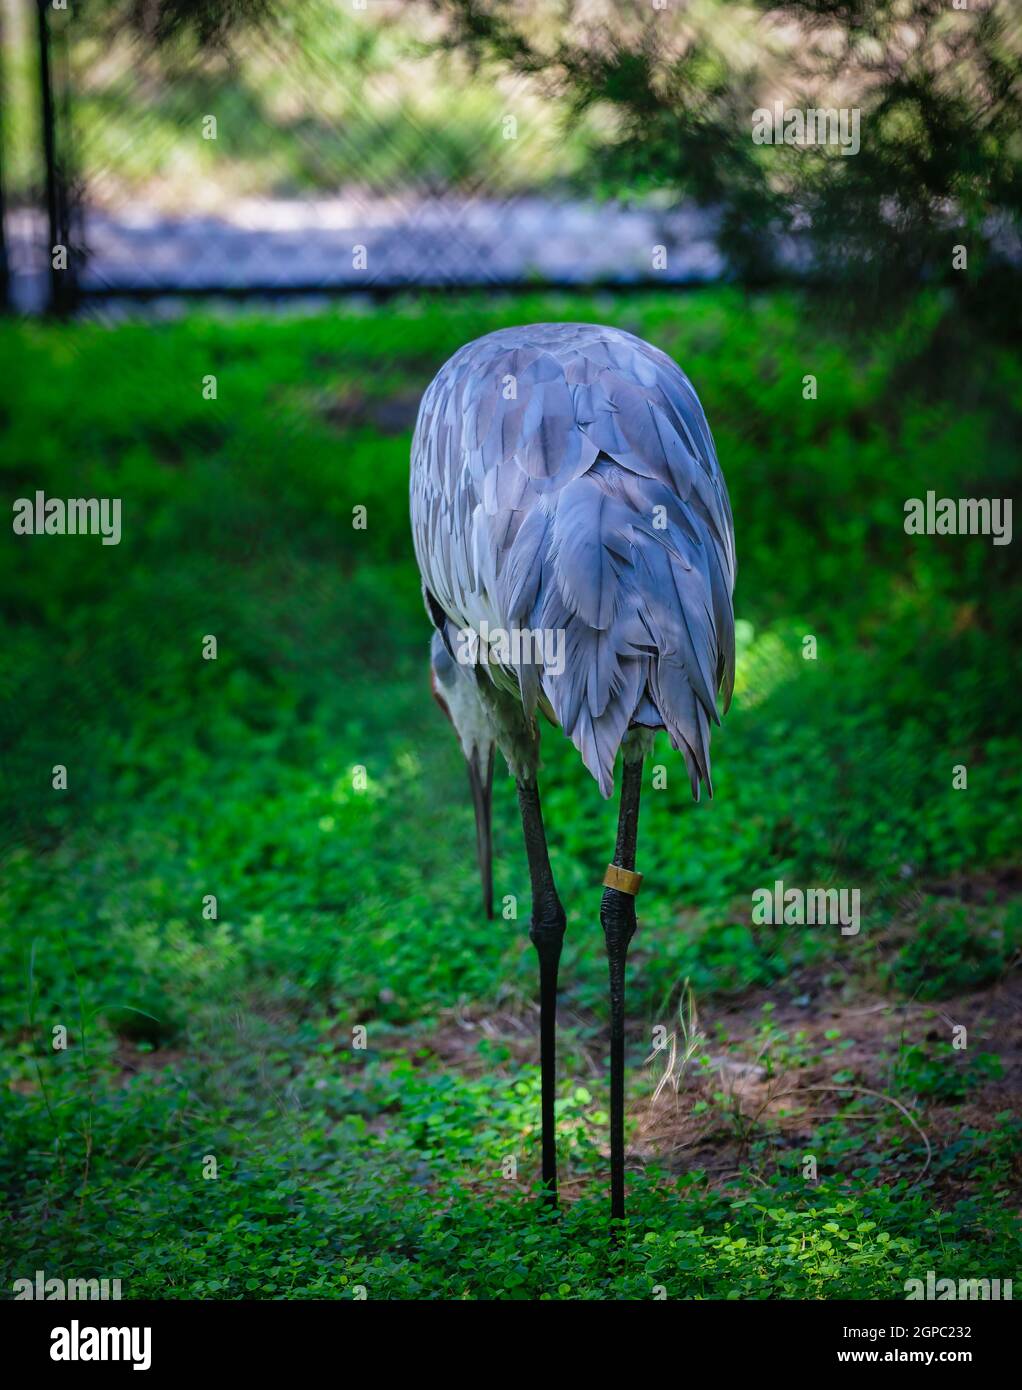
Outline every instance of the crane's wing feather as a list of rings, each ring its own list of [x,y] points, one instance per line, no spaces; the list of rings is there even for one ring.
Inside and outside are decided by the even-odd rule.
[[[695,796],[701,780],[710,785],[710,725],[719,721],[715,697],[722,688],[726,708],[733,692],[735,543],[729,498],[702,407],[688,379],[666,354],[622,330],[581,324],[546,324],[498,331],[465,346],[443,367],[423,397],[413,443],[411,489],[412,534],[434,624],[439,610],[456,628],[538,632],[563,641],[563,662],[546,653],[502,662],[531,715],[541,692],[606,796],[612,788],[615,755],[630,724],[664,727],[685,757]]]

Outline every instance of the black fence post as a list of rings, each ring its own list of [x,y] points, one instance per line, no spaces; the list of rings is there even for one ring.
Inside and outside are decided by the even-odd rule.
[[[6,168],[6,107],[7,89],[6,85],[4,17],[4,10],[0,7],[0,312],[6,312],[10,307],[10,272],[7,248],[6,225],[5,174]]]
[[[70,244],[71,234],[69,174],[63,144],[58,137],[57,116],[53,79],[53,48],[49,17],[51,10],[49,0],[37,0],[40,93],[49,241],[47,250],[50,288],[48,312],[65,317],[75,305],[77,298],[77,265],[74,251]]]

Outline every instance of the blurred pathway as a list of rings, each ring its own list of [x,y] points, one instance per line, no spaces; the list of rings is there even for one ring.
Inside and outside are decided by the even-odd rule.
[[[715,242],[712,215],[689,207],[667,213],[653,208],[526,197],[504,201],[445,198],[369,200],[350,195],[327,200],[264,200],[239,203],[227,216],[168,216],[141,205],[129,205],[117,213],[88,212],[84,228],[88,258],[82,281],[85,286],[137,292],[176,288],[240,291],[247,289],[315,291],[341,287],[376,289],[398,285],[494,285],[531,279],[585,284],[599,279],[627,282],[658,275],[668,283],[713,281],[726,269]],[[16,210],[8,216],[16,307],[31,313],[42,305],[46,283],[45,223],[38,214]]]

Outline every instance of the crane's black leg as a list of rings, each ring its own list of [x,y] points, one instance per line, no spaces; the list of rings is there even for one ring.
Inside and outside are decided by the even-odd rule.
[[[635,895],[642,877],[634,873],[643,763],[642,755],[630,761],[624,760],[615,858],[605,877],[600,916],[605,935],[609,963],[611,1020],[610,1063],[611,1214],[614,1219],[624,1217],[624,1000],[625,966],[628,946],[636,927]]]
[[[540,966],[541,1105],[542,1135],[542,1175],[548,1204],[557,1207],[556,1148],[554,1109],[556,1086],[556,1000],[558,968],[566,920],[565,913],[557,894],[549,860],[537,781],[520,780],[517,785],[532,891],[532,909],[530,937],[537,949]]]

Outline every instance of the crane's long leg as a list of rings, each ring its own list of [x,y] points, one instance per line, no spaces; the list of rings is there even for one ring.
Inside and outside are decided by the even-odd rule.
[[[625,967],[628,946],[636,927],[635,895],[640,877],[634,873],[643,764],[642,754],[629,760],[630,749],[626,745],[622,776],[618,829],[614,861],[607,872],[600,914],[609,960],[611,1021],[610,1054],[611,1216],[616,1219],[624,1216],[624,1003]]]
[[[549,860],[537,781],[518,780],[517,787],[532,890],[532,909],[530,937],[536,947],[540,964],[541,1109],[542,1135],[542,1175],[548,1204],[557,1205],[556,1142],[554,1108],[556,1085],[556,999],[558,970],[566,919],[563,907],[558,897]]]

